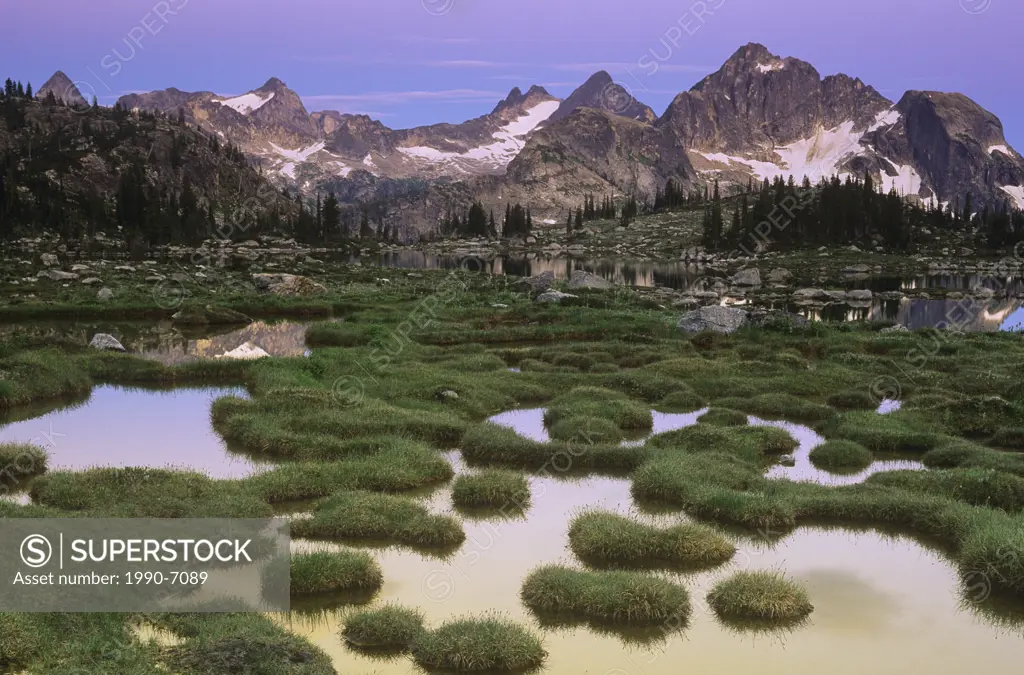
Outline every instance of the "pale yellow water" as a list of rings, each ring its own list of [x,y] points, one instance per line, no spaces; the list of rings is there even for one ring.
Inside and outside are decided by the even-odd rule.
[[[532,476],[532,505],[524,520],[509,522],[464,520],[467,542],[450,560],[441,561],[398,549],[373,551],[383,569],[386,584],[370,606],[393,602],[420,608],[433,626],[455,616],[496,610],[533,626],[543,635],[549,656],[543,672],[558,675],[655,675],[756,673],[760,675],[829,674],[844,675],[963,675],[980,671],[1011,673],[1024,672],[1024,636],[1019,629],[1000,629],[962,605],[957,572],[942,556],[907,538],[892,538],[878,533],[803,528],[773,545],[736,539],[739,552],[732,563],[709,573],[677,577],[691,592],[695,611],[688,629],[667,634],[655,644],[627,645],[616,635],[600,635],[584,627],[554,631],[540,629],[517,597],[522,580],[538,564],[557,562],[576,564],[567,546],[567,527],[572,514],[588,506],[634,513],[627,479],[591,478],[572,482]],[[809,623],[785,635],[755,635],[722,628],[703,600],[711,585],[723,575],[745,568],[778,568],[805,585],[816,608]],[[391,662],[376,661],[346,649],[338,635],[345,610],[312,618],[294,614],[277,618],[330,653],[339,673],[393,675],[420,672],[407,656]],[[442,489],[426,499],[434,511],[452,513],[449,491]],[[639,516],[662,525],[679,520],[677,515]],[[458,466],[457,453],[449,455]]]

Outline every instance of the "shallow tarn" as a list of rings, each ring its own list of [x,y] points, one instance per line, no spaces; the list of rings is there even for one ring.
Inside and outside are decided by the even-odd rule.
[[[169,390],[130,388],[104,385],[95,387],[86,400],[57,408],[33,418],[0,426],[0,442],[24,442],[37,444],[49,452],[49,470],[79,470],[97,467],[138,467],[187,469],[204,473],[213,478],[241,478],[258,471],[261,464],[245,455],[233,453],[212,427],[210,416],[211,404],[216,398],[229,395],[246,396],[244,389],[231,387],[180,388]]]
[[[977,615],[961,597],[961,585],[954,567],[942,556],[912,540],[871,531],[802,528],[774,543],[735,537],[738,552],[732,562],[710,572],[676,577],[690,590],[695,611],[689,626],[681,632],[654,630],[645,641],[626,642],[620,634],[598,632],[585,626],[555,630],[541,629],[519,600],[521,582],[533,568],[545,563],[577,564],[566,547],[570,516],[589,506],[632,514],[651,524],[668,525],[686,518],[675,514],[643,515],[632,505],[628,480],[607,478],[565,479],[554,476],[531,476],[532,506],[521,520],[463,522],[468,541],[450,558],[442,561],[396,548],[372,551],[384,571],[385,585],[370,606],[394,602],[422,610],[430,627],[454,616],[497,610],[541,632],[549,655],[543,672],[555,674],[676,675],[685,662],[687,672],[704,673],[755,672],[772,674],[812,673],[916,675],[923,672],[956,675],[975,671],[979,653],[997,671],[1014,672],[1024,655],[1020,633],[993,625]],[[774,634],[741,633],[721,625],[703,598],[716,581],[740,569],[780,569],[806,588],[816,609],[806,624],[790,632]],[[338,671],[396,675],[417,672],[409,658],[380,662],[346,648],[339,634],[345,609],[311,614],[278,615],[276,619],[329,652]],[[448,488],[423,497],[434,511],[454,513]],[[448,455],[462,472],[457,451]],[[985,600],[980,592],[972,600]]]

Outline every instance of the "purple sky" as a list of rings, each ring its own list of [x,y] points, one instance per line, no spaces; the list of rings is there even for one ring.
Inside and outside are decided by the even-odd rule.
[[[660,114],[675,95],[715,69],[742,44],[759,41],[781,56],[794,56],[812,62],[823,75],[838,72],[858,76],[895,101],[908,88],[963,92],[1002,118],[1010,144],[1024,150],[1024,90],[1020,86],[1024,8],[1022,0],[861,0],[853,4],[815,0],[680,0],[516,0],[378,0],[367,2],[328,0],[105,0],[101,3],[60,0],[7,1],[0,16],[6,29],[0,52],[5,75],[30,80],[37,86],[60,67],[91,97],[93,90],[106,105],[122,93],[175,86],[184,90],[211,90],[221,94],[242,93],[277,75],[304,98],[308,108],[370,113],[395,128],[442,121],[460,121],[487,112],[514,86],[545,85],[554,95],[565,96],[595,70],[604,68]]]

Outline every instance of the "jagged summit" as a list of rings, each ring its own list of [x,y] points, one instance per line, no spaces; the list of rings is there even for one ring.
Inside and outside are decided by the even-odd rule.
[[[586,81],[566,98],[547,122],[552,123],[565,118],[580,108],[594,108],[613,114],[646,122],[652,122],[657,118],[652,109],[636,100],[626,88],[614,82],[610,74],[603,69],[591,75]]]
[[[37,98],[41,99],[47,97],[51,92],[56,99],[69,105],[84,106],[89,104],[78,88],[62,70],[58,70],[37,90]]]

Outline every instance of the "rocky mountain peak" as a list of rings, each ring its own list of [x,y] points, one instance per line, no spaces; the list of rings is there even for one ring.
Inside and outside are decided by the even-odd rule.
[[[564,119],[582,107],[595,108],[613,114],[649,123],[653,122],[657,117],[651,108],[640,102],[624,87],[614,82],[609,73],[602,70],[593,74],[579,87],[570,94],[548,120],[549,123]]]
[[[76,86],[62,70],[58,70],[37,90],[37,98],[43,98],[52,93],[56,99],[70,105],[88,105],[88,102]]]
[[[542,102],[556,100],[542,87],[534,85],[524,95],[519,87],[513,87],[506,98],[499,102],[493,110],[492,115],[500,113],[505,110],[511,109],[522,110],[532,107]]]
[[[290,91],[285,83],[277,77],[271,77],[256,91],[267,92],[273,92],[285,90]]]

